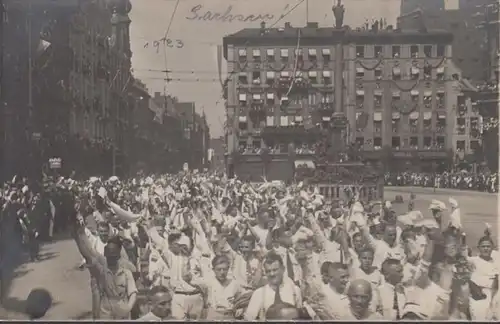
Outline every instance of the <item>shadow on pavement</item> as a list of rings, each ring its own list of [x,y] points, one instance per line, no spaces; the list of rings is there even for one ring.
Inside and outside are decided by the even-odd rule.
[[[73,320],[85,320],[92,319],[92,311],[85,311],[78,315],[73,318]]]
[[[9,297],[4,300],[2,307],[10,316],[8,317],[19,317],[20,314],[25,314],[26,312],[26,300],[20,299],[16,297]],[[50,308],[52,308],[59,304],[59,302],[55,301],[54,300]]]

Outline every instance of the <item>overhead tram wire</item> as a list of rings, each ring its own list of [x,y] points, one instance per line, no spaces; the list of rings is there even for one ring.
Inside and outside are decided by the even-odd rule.
[[[285,13],[280,16],[275,22],[268,27],[266,28],[272,28],[279,22],[292,12],[299,6],[307,0],[302,0],[299,2],[290,9]]]

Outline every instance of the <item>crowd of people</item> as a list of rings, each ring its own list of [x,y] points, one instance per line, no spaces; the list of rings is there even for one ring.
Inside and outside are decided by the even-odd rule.
[[[185,172],[174,175],[143,176],[129,179],[91,177],[86,182],[60,178],[37,188],[23,180],[14,179],[4,187],[2,194],[3,206],[2,229],[7,221],[24,233],[33,261],[37,259],[38,240],[51,237],[54,231],[71,231],[82,260],[79,268],[90,273],[89,292],[92,297],[92,319],[160,321],[170,320],[499,320],[500,301],[498,292],[499,263],[500,259],[488,226],[478,242],[467,242],[461,223],[459,203],[451,197],[446,203],[434,199],[427,210],[418,211],[410,207],[407,213],[398,216],[389,201],[360,201],[356,193],[347,201],[327,201],[312,187],[300,183],[287,186],[277,181],[252,184],[228,178],[223,174]],[[479,253],[472,254],[470,245],[477,245]],[[442,216],[448,213],[451,223],[445,223]]]
[[[389,186],[419,186],[424,187],[447,188],[465,190],[472,190],[484,192],[497,193],[499,188],[498,183],[498,173],[484,173],[480,172],[476,173],[472,173],[462,171],[458,172],[430,173],[405,172],[401,173],[385,173],[385,184]]]

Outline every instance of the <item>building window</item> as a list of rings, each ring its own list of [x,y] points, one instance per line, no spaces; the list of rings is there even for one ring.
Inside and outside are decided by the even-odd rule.
[[[400,131],[400,119],[398,118],[394,118],[393,116],[392,123],[392,131],[394,134],[398,134]]]
[[[247,74],[244,72],[240,72],[239,76],[239,80],[238,78],[240,84],[247,84],[248,82],[247,78]]]
[[[398,66],[394,67],[393,68],[392,75],[392,79],[395,80],[401,80],[401,71],[400,67],[396,67]]]
[[[281,49],[280,54],[282,55],[280,55],[282,63],[283,62],[288,62],[289,58],[289,54],[288,49]]]
[[[272,106],[273,104],[274,106],[275,100],[274,93],[270,92],[272,93],[267,93],[266,96],[266,105]]]
[[[415,111],[411,113],[410,112],[409,119],[410,132],[416,134],[414,133],[418,133],[418,128],[419,112]]]
[[[356,146],[362,148],[364,144],[364,137],[357,137],[356,140]]]
[[[308,74],[309,79],[312,84],[318,84],[318,80],[317,71],[309,71]]]
[[[382,78],[382,69],[380,68],[376,68],[374,72],[375,79],[377,80],[381,80]]]
[[[252,83],[257,85],[261,83],[261,72],[259,71],[253,71],[252,74]]]
[[[437,136],[436,139],[436,144],[437,148],[441,150],[445,148],[445,137],[443,136]]]
[[[356,46],[356,57],[359,58],[364,58],[365,56],[365,47],[363,46]]]
[[[241,49],[238,51],[239,57],[239,61],[242,62],[246,62],[247,60],[247,53],[245,49]]]
[[[477,140],[471,140],[470,143],[470,149],[474,152],[480,149],[479,141]]]
[[[381,57],[383,54],[383,47],[379,45],[375,45],[377,46],[374,46],[374,53],[375,57]]]
[[[272,62],[276,61],[275,60],[275,53],[274,49],[267,49],[266,52],[267,61]]]
[[[392,148],[396,150],[399,150],[401,145],[401,141],[400,137],[392,137]]]
[[[362,79],[364,78],[364,74],[365,74],[364,68],[360,67],[357,67],[356,70],[356,79]]]
[[[459,118],[457,118],[457,131],[458,135],[465,135],[466,131],[466,122],[465,118],[461,117]]]
[[[382,138],[380,137],[375,137],[374,140],[374,149],[376,150],[380,150],[382,147]]]
[[[324,71],[322,72],[323,76],[324,84],[327,85],[328,85],[332,83],[332,80],[330,71]]]
[[[380,91],[374,93],[374,104],[375,108],[377,108],[381,107],[382,103],[382,92]]]
[[[325,62],[329,62],[331,59],[330,49],[322,49],[322,53],[323,61]]]
[[[444,133],[446,128],[446,115],[442,114],[438,114],[438,117],[436,125],[436,129],[438,133]]]
[[[423,139],[423,145],[424,149],[430,149],[432,145],[432,138],[428,136],[425,136]]]
[[[413,136],[411,137],[410,138],[410,144],[409,144],[411,149],[416,150],[417,150],[419,145],[418,141],[418,137],[414,136]]]
[[[382,121],[378,120],[374,120],[374,132],[377,133],[381,133],[382,125]]]
[[[261,60],[261,53],[260,49],[254,49],[252,55],[253,53],[253,60],[257,62],[260,62]]]
[[[437,56],[440,57],[444,57],[445,55],[445,46],[443,45],[437,45]]]
[[[430,112],[425,112],[424,114],[424,118],[423,123],[424,131],[432,131],[432,113]]]
[[[248,125],[247,123],[246,116],[240,116],[239,119],[239,123],[238,125],[240,130],[247,130]]]
[[[395,46],[392,46],[392,57],[395,58],[399,58],[401,53],[400,53],[401,51],[401,47],[397,45],[393,45]]]
[[[239,96],[239,104],[241,107],[245,107],[247,104],[247,98],[245,93],[240,93]]]
[[[266,82],[269,86],[270,85],[274,84],[275,80],[275,72],[273,71],[267,71],[266,74]]]
[[[360,89],[356,90],[356,105],[357,109],[363,109],[364,105],[364,90]]]
[[[424,54],[425,56],[430,58],[431,56],[432,58],[432,45],[425,45],[424,48]]]
[[[308,52],[308,57],[310,61],[315,62],[317,59],[317,54],[316,49],[309,49]]]
[[[419,52],[419,46],[417,45],[412,45],[410,48],[410,52],[411,58],[418,58]]]
[[[425,109],[426,108],[431,108],[432,102],[432,91],[428,90],[427,89],[424,93],[423,100]]]
[[[296,58],[300,60],[303,60],[303,53],[302,49],[296,49],[294,52]]]
[[[460,140],[456,142],[456,145],[457,151],[465,151],[466,147],[465,142],[465,140]]]
[[[437,107],[438,109],[443,108],[444,108],[444,92],[441,92],[441,91],[436,94],[436,101]]]

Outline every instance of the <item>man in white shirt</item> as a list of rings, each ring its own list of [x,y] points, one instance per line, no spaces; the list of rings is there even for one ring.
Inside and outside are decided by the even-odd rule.
[[[150,305],[150,311],[142,317],[137,320],[141,321],[152,322],[156,321],[159,322],[170,319],[172,307],[172,296],[170,290],[164,286],[154,286],[149,292],[148,300]]]
[[[373,266],[374,266],[380,269],[383,261],[387,258],[403,260],[405,255],[403,247],[397,239],[397,234],[398,232],[396,224],[388,223],[383,224],[383,234],[382,239],[379,240],[373,237],[370,233],[369,227],[365,225],[360,227],[360,229],[369,246],[374,250],[374,257]]]
[[[265,274],[268,280],[268,284],[258,289],[253,293],[246,311],[243,318],[248,321],[258,320],[266,320],[265,315],[267,311],[273,304],[282,303],[290,304],[297,308],[302,308],[302,298],[300,290],[291,279],[284,275],[285,269],[284,263],[281,257],[275,253],[269,252],[264,261],[264,268]]]
[[[403,312],[403,308],[407,300],[407,295],[405,287],[401,283],[403,276],[403,266],[400,260],[388,258],[382,264],[381,272],[384,277],[384,283],[380,285],[379,290],[384,319],[389,320],[400,320]]]

